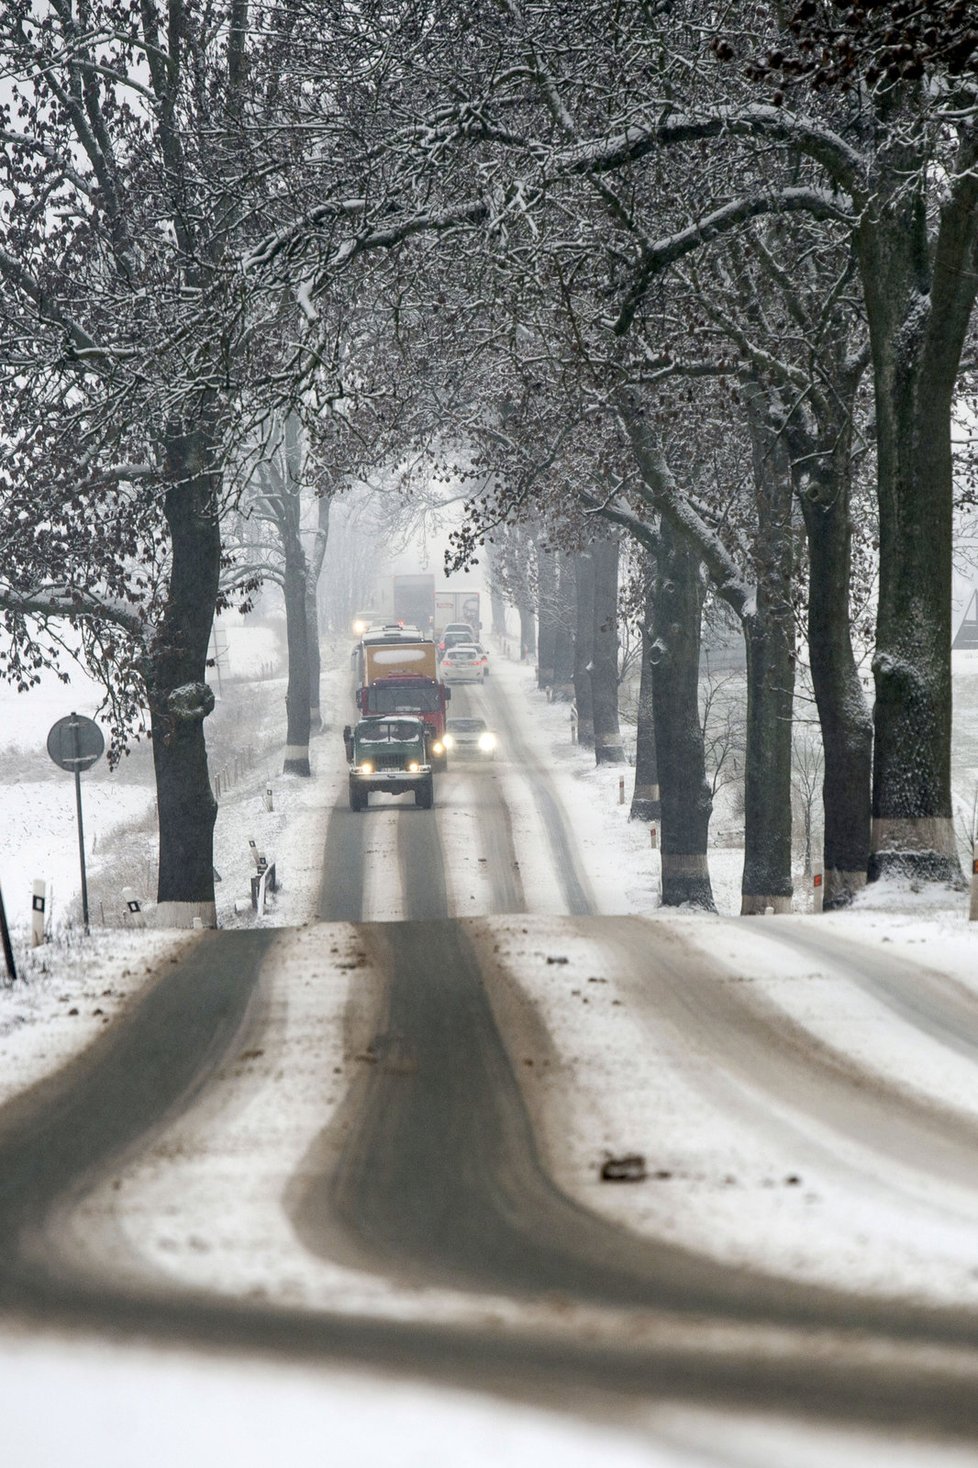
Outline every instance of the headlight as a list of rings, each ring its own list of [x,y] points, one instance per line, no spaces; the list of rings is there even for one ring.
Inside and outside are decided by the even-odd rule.
[[[444,749],[449,750],[453,749],[455,746],[455,739],[450,733],[446,733],[442,742]]]
[[[352,630],[355,636],[361,636],[367,631],[368,623],[362,619],[358,619],[354,621]]]
[[[497,741],[495,735],[490,732],[484,732],[479,736],[478,745],[480,750],[484,752],[490,752],[496,748]]]
[[[407,765],[408,772],[417,772],[420,767],[418,761],[412,761]]]
[[[432,753],[439,754],[443,753],[446,747],[442,741],[438,740],[433,743],[432,748]]]
[[[363,761],[360,766],[361,773],[368,774],[373,773],[374,769],[372,762],[368,761]]]

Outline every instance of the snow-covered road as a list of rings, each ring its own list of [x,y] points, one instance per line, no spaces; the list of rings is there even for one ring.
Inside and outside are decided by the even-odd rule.
[[[7,1278],[18,1259],[80,1289],[86,1318],[163,1335],[258,1347],[273,1318],[280,1347],[423,1372],[457,1390],[480,1386],[619,1424],[602,1438],[601,1462],[770,1464],[970,1462],[978,1335],[978,1092],[978,988],[972,935],[958,913],[908,918],[887,907],[819,918],[718,919],[656,911],[655,854],[616,801],[617,771],[594,771],[564,737],[563,715],[528,688],[526,670],[501,664],[488,687],[459,695],[454,711],[481,711],[502,735],[499,760],[453,767],[440,781],[434,813],[381,798],[362,816],[346,809],[341,741],[324,742],[315,780],[275,801],[285,888],[259,934],[231,934],[238,956],[221,979],[231,1010],[207,999],[224,935],[206,938],[215,961],[198,964],[188,1008],[165,1004],[167,1044],[176,1055],[183,1024],[193,1025],[199,1062],[173,1089],[165,1117],[153,1110],[163,1089],[135,1050],[118,1073],[147,1079],[146,1112],[106,1090],[100,1103],[133,1126],[122,1152],[100,1156],[94,1106],[85,1106],[93,1172],[70,1167],[35,1196],[11,1163],[13,1139],[42,1136],[26,1102],[2,1113]],[[147,937],[146,964],[129,956],[122,999],[98,1016],[99,1085],[107,1085],[107,1054],[137,1038],[167,1054],[140,1018],[145,1001],[132,974],[159,960]],[[469,1456],[430,1433],[428,1461],[477,1462],[478,1404],[450,1395],[431,1411],[459,1415]],[[19,1083],[44,1070],[40,1016],[1,1035]],[[570,1462],[558,1423],[513,1415],[535,1454]],[[601,1162],[627,1152],[645,1157],[644,1181],[604,1183]],[[77,1152],[71,1104],[62,1099],[54,1113],[65,1158]],[[375,1432],[362,1462],[414,1462]],[[187,977],[177,949],[157,985],[158,999]],[[65,1060],[68,1023],[58,1018],[51,1064]],[[960,1450],[934,1436],[936,1427],[970,1438]],[[24,1234],[42,1195],[57,1205]],[[104,973],[84,975],[92,997]]]

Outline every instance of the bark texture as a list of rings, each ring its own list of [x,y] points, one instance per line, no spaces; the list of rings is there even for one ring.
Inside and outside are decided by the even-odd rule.
[[[799,481],[799,497],[807,531],[809,559],[808,641],[810,665],[824,753],[823,798],[824,826],[824,910],[846,906],[866,881],[870,851],[871,791],[873,733],[872,719],[862,688],[852,644],[849,618],[851,567],[850,462],[851,426],[841,422],[823,454],[809,443],[803,461],[807,466]]]
[[[641,626],[642,656],[637,716],[635,779],[629,817],[652,822],[661,818],[661,803],[655,733],[653,685],[654,671],[652,657],[654,647],[655,587],[654,564],[648,559],[647,564],[644,614]]]
[[[318,590],[328,542],[331,494],[324,492],[317,501],[317,526],[307,557],[305,596],[309,676],[310,735],[321,733],[324,728],[321,709],[321,656],[319,626],[319,603]]]
[[[742,914],[789,911],[793,890],[791,868],[792,840],[791,766],[795,647],[792,595],[793,544],[791,471],[784,441],[769,423],[767,394],[757,387],[749,392],[748,416],[751,430],[757,523],[754,551],[757,605],[742,618],[747,654],[747,712],[745,790],[745,858],[742,885]]]
[[[594,748],[594,728],[591,677],[591,661],[593,653],[593,561],[590,553],[586,552],[576,557],[576,624],[574,682],[578,743],[587,748]]]
[[[870,184],[859,232],[860,260],[872,348],[876,405],[880,547],[880,584],[874,676],[876,682],[871,880],[891,872],[918,880],[963,882],[953,831],[950,782],[952,469],[950,430],[952,399],[965,334],[978,287],[975,253],[978,231],[978,135],[973,125],[962,128],[959,156],[935,219],[928,219],[925,198],[928,146],[920,121],[902,114],[900,90],[892,90],[891,115],[883,119],[891,134]]]
[[[685,537],[663,521],[656,574],[648,658],[653,671],[652,692],[655,738],[661,784],[661,841],[662,905],[669,906],[689,905],[715,912],[707,855],[708,832],[713,803],[706,778],[704,742],[699,710],[698,681],[703,587],[698,556]]]
[[[593,622],[592,671],[591,676],[595,758],[597,764],[620,764],[626,761],[619,720],[618,652],[619,648],[618,619],[618,578],[620,543],[617,537],[594,541],[591,550],[593,573]]]
[[[145,676],[150,710],[159,824],[159,917],[173,925],[190,927],[197,916],[207,927],[216,925],[213,864],[213,830],[218,808],[209,779],[203,722],[214,706],[214,696],[206,682],[207,651],[219,587],[221,544],[218,515],[219,485],[213,440],[205,426],[187,430],[172,428],[167,445],[164,511],[171,540],[171,566],[167,602],[146,663]]]
[[[575,566],[573,557],[562,551],[557,553],[557,598],[554,655],[554,676],[553,681],[554,695],[563,700],[571,700],[574,692],[576,601]]]
[[[552,687],[554,680],[556,641],[556,568],[554,552],[537,543],[538,615],[537,674],[538,687],[544,689]]]

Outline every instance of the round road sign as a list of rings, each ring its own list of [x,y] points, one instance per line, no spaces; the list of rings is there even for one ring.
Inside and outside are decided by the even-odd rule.
[[[86,770],[100,758],[104,751],[104,737],[93,719],[73,713],[53,724],[47,738],[47,751],[54,762],[63,769],[71,772]]]

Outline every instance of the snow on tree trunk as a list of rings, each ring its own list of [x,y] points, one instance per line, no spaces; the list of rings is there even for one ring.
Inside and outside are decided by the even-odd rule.
[[[707,853],[708,832],[713,803],[705,773],[705,755],[698,694],[701,621],[703,591],[699,558],[687,539],[663,521],[657,562],[647,658],[652,670],[652,699],[655,741],[661,787],[661,845],[662,905],[669,906],[689,905],[715,912]]]
[[[207,651],[219,587],[221,546],[218,516],[219,477],[213,468],[214,446],[205,427],[188,432],[173,430],[166,446],[167,491],[163,502],[172,550],[167,602],[146,661],[146,682],[150,710],[159,825],[158,923],[163,926],[191,927],[197,918],[207,927],[216,926],[212,835],[218,807],[209,780],[203,721],[214,707],[214,695],[206,683]]]
[[[593,651],[593,559],[588,551],[576,557],[576,624],[574,682],[578,743],[587,748],[594,748],[594,728],[591,677],[591,663]]]
[[[650,561],[647,566],[644,615],[641,627],[642,655],[637,717],[635,778],[629,818],[648,821],[659,820],[661,816],[661,805],[654,718],[652,650],[654,646],[655,579],[653,566]]]
[[[597,765],[625,763],[626,758],[620,730],[618,696],[619,691],[618,670],[619,635],[618,630],[618,596],[619,540],[615,538],[595,540],[591,549],[593,572],[593,643],[591,676],[595,756]]]
[[[754,548],[757,593],[755,608],[747,610],[742,620],[747,654],[747,709],[745,775],[745,857],[742,884],[742,914],[790,911],[793,889],[791,869],[792,842],[791,761],[795,647],[792,595],[793,544],[791,475],[784,443],[766,419],[767,395],[757,387],[749,391],[748,419],[751,431],[757,520]]]
[[[975,199],[953,234],[946,211],[931,273],[927,268],[927,223],[919,196],[911,187],[900,197],[884,200],[862,226],[860,252],[873,355],[876,408],[880,549],[880,583],[874,673],[876,687],[870,880],[894,873],[915,879],[963,883],[953,830],[950,786],[952,470],[949,418],[963,332],[975,293]]]

